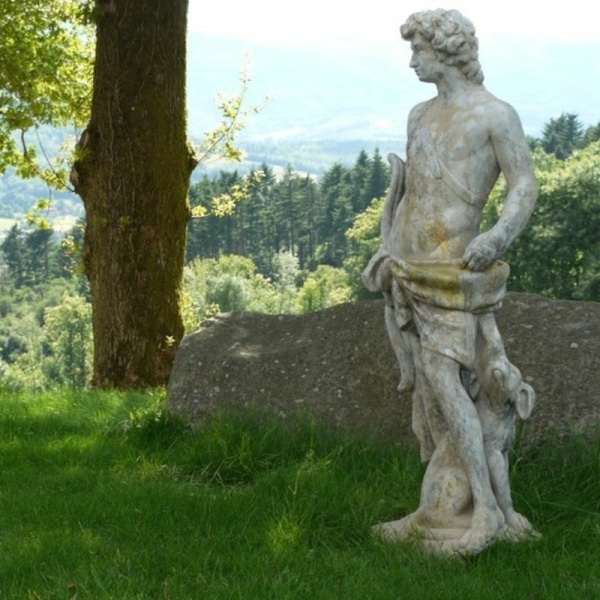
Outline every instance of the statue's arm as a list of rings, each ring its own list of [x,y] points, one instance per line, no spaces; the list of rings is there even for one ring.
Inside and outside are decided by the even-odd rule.
[[[381,220],[381,232],[382,242],[384,245],[389,236],[396,209],[403,196],[405,187],[405,165],[401,158],[391,152],[387,157],[392,169],[392,176]]]
[[[392,176],[382,216],[381,225],[382,243],[384,247],[387,241],[392,232],[391,228],[396,210],[404,195],[406,186],[406,164],[397,154],[391,153],[386,157],[392,168]],[[423,102],[412,108],[408,116],[407,129],[407,155],[408,153],[408,146],[418,125],[421,115],[429,103]]]
[[[508,192],[504,202],[504,207],[498,222],[488,231],[477,236],[467,248],[463,256],[463,265],[473,270],[483,270],[499,258],[502,254],[524,228],[534,208],[537,195],[537,186],[531,157],[519,117],[512,107],[503,103],[493,113],[490,129],[490,137],[498,164],[506,179]]]

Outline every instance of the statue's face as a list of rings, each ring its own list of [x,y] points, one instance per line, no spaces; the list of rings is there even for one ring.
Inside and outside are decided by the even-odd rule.
[[[433,83],[438,82],[443,74],[446,67],[439,59],[436,52],[427,41],[417,34],[411,42],[412,54],[409,66],[414,69],[418,77],[421,81]]]

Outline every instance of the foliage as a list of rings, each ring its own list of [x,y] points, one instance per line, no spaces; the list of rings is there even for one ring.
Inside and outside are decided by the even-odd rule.
[[[249,115],[259,113],[267,99],[260,105],[255,105],[247,108],[244,104],[245,97],[248,91],[250,80],[247,63],[240,75],[241,86],[240,91],[233,95],[225,96],[219,94],[218,105],[222,118],[220,123],[213,129],[205,133],[203,138],[199,145],[194,146],[195,161],[200,165],[216,160],[240,162],[244,159],[245,154],[237,145],[237,137],[246,125],[246,120]],[[196,204],[192,209],[192,217],[197,218],[211,215],[220,218],[232,215],[235,211],[239,203],[250,199],[252,190],[264,177],[263,171],[252,171],[249,175],[238,182],[233,183],[227,188],[211,198],[204,198],[204,202]]]
[[[60,278],[35,284],[31,283],[18,287],[5,278],[0,287],[0,388],[23,390],[42,390],[66,384],[75,387],[85,387],[89,380],[90,368],[91,323],[90,308],[81,278]]]
[[[534,155],[539,191],[536,207],[528,225],[504,256],[511,266],[509,286],[512,290],[568,299],[600,300],[598,287],[600,255],[600,241],[597,234],[600,229],[600,144],[596,142],[581,150],[575,151],[568,159],[560,160],[539,150]],[[486,217],[488,223],[496,219],[501,210],[501,200],[506,184],[501,183],[491,201]]]
[[[349,300],[351,293],[344,270],[322,265],[313,272],[304,273],[299,270],[296,257],[287,252],[282,252],[272,258],[275,274],[273,279],[265,277],[250,258],[234,255],[226,255],[217,260],[196,258],[185,267],[184,284],[186,303],[186,331],[195,330],[202,321],[220,312],[243,311],[269,314],[292,313],[308,313]]]
[[[296,291],[296,282],[300,274],[297,258],[289,252],[281,251],[273,258],[273,263],[275,278],[275,287],[277,291],[279,299],[279,306],[278,313],[292,312]]]
[[[38,228],[21,229],[16,223],[9,231],[6,237],[0,245],[0,256],[6,267],[5,278],[18,288],[25,285],[31,286],[49,281],[54,278],[62,276],[70,276],[65,267],[68,260],[67,249],[55,242],[55,236],[52,229]]]
[[[361,274],[371,258],[379,248],[381,241],[381,219],[385,201],[384,197],[374,199],[364,212],[357,216],[351,227],[346,233],[348,240],[352,243],[354,251],[344,262],[344,267],[348,273],[350,283],[354,298],[364,300],[373,298],[373,294],[367,291],[361,279]]]
[[[92,319],[90,303],[84,297],[64,295],[61,305],[46,308],[44,312],[44,324],[43,329],[49,356],[47,369],[50,373],[49,378],[61,384],[66,384],[74,388],[81,388],[86,387],[91,378],[92,370],[91,366],[92,348]]]
[[[189,308],[189,316],[186,322],[186,330],[193,330],[206,318],[214,315],[219,312],[241,311],[246,310],[272,314],[276,312],[276,303],[277,291],[271,282],[258,273],[256,266],[250,258],[233,255],[225,255],[218,260],[212,259],[195,259],[184,268],[184,286]]]
[[[575,150],[585,148],[596,141],[600,140],[600,123],[585,128],[577,115],[572,113],[563,113],[557,118],[551,118],[545,125],[543,130],[541,139],[532,139],[533,150],[540,147],[548,154],[552,154],[560,160],[564,160],[571,156]]]
[[[504,255],[511,268],[509,290],[540,294],[556,298],[590,300],[600,300],[600,198],[600,142],[594,142],[562,161],[538,148],[534,153],[534,165],[539,188],[538,200],[533,214],[525,229]],[[380,221],[384,198],[373,201],[366,211],[356,217],[352,226],[345,234],[353,246],[353,251],[344,262],[355,298],[366,299],[371,297],[364,288],[359,275],[380,244]],[[482,229],[487,230],[500,216],[507,185],[501,176],[485,208]]]
[[[335,268],[328,265],[319,265],[315,271],[309,273],[300,290],[298,291],[297,302],[298,311],[303,314],[320,310],[339,304],[350,301],[352,296],[352,290],[348,282],[348,274],[342,269]]]
[[[67,180],[65,165],[52,165],[45,155],[42,165],[38,164],[36,148],[45,152],[39,141],[37,130],[41,125],[62,126],[69,124],[81,124],[86,120],[91,81],[92,48],[90,28],[86,25],[89,3],[72,0],[55,0],[51,2],[0,0],[0,52],[5,67],[0,71],[0,174],[10,165],[15,166],[20,177],[39,177],[50,187],[64,189]]]
[[[275,278],[273,257],[282,251],[290,251],[297,259],[300,270],[314,270],[320,263],[340,268],[353,249],[344,235],[354,218],[366,208],[374,197],[383,195],[390,175],[376,150],[371,158],[363,151],[351,169],[338,164],[331,167],[320,181],[310,176],[297,173],[289,165],[279,176],[265,164],[260,167],[261,179],[251,186],[248,200],[237,203],[235,212],[223,218],[214,216],[192,221],[188,229],[188,260],[195,258],[217,258],[224,254],[235,254],[247,256],[253,260],[261,273],[270,278]],[[210,211],[213,199],[245,186],[247,181],[255,177],[252,172],[246,179],[237,172],[230,173],[222,172],[211,180],[207,175],[191,189],[190,196],[193,208],[205,212]]]
[[[86,300],[78,296],[73,296],[65,299],[64,304],[46,309],[49,320],[40,326],[27,319],[12,320],[8,323],[17,323],[15,331],[7,335],[3,327],[0,341],[3,358],[0,358],[0,370],[3,376],[0,388],[19,390],[39,391],[65,385],[75,388],[85,388],[89,383],[91,372],[91,307]]]
[[[562,113],[557,119],[552,118],[544,127],[541,142],[541,146],[544,151],[549,154],[553,154],[559,159],[563,160],[571,156],[575,149],[582,147],[584,139],[584,134],[583,125],[576,114],[568,113]]]
[[[384,200],[382,196],[367,202],[380,160],[361,151],[352,169],[335,165],[322,181],[295,172],[289,165],[278,177],[268,166],[261,168],[259,177],[223,172],[212,180],[206,177],[191,190],[196,202],[210,202],[214,196],[252,184],[233,214],[225,217],[206,216],[190,223],[189,262],[185,269],[184,308],[186,331],[193,331],[202,320],[220,311],[243,310],[275,314],[279,312],[303,313],[322,309],[343,301],[373,298],[364,288],[360,274],[380,243],[380,218]],[[538,147],[533,156],[540,190],[537,207],[528,226],[505,255],[512,267],[508,289],[557,297],[599,301],[600,297],[600,264],[598,237],[600,152],[598,143],[591,143],[562,161]],[[60,335],[46,334],[45,309],[55,307],[69,315],[68,301],[81,302],[88,294],[84,278],[72,277],[82,237],[80,225],[59,245],[52,231],[13,226],[2,243],[0,257],[0,364],[4,385],[22,389],[41,389],[65,383],[81,386],[82,378],[71,377],[56,364],[68,364],[76,359],[59,361],[57,355],[74,356],[74,348],[52,349],[51,339]],[[485,210],[483,229],[489,228],[501,212],[506,183],[501,179],[494,189]],[[342,248],[343,268],[324,263],[333,247]],[[343,248],[339,242],[342,232],[345,239]],[[81,320],[75,315],[73,326]]]
[[[210,208],[202,204],[196,205],[192,210],[192,217],[197,218],[213,215],[219,218],[232,215],[240,202],[251,199],[251,193],[253,186],[257,185],[265,175],[262,171],[254,171],[247,177],[243,178],[241,182],[232,184],[228,190],[210,199]]]
[[[198,164],[204,164],[209,161],[217,159],[223,159],[240,163],[244,157],[244,153],[236,144],[236,139],[239,133],[244,129],[246,120],[249,115],[259,113],[267,99],[258,105],[246,107],[244,101],[249,88],[250,78],[247,61],[240,74],[240,90],[236,94],[227,96],[220,94],[217,101],[217,105],[222,117],[221,122],[211,130],[205,133],[203,140],[194,148]]]
[[[353,599],[486,598],[496,600],[519,598],[579,599],[597,597],[600,590],[597,568],[600,552],[597,542],[600,444],[575,436],[567,444],[549,442],[532,454],[511,462],[515,507],[528,515],[544,537],[538,542],[500,543],[471,561],[441,560],[402,544],[387,545],[370,536],[370,527],[377,522],[401,517],[417,506],[422,473],[417,454],[394,443],[336,433],[311,421],[291,420],[285,423],[239,415],[222,415],[194,431],[160,411],[163,394],[74,392],[62,391],[38,395],[3,395],[0,405],[0,445],[3,455],[3,509],[0,513],[3,551],[0,557],[0,578],[3,595],[14,600],[38,598],[119,599],[166,598]]]
[[[319,231],[324,221],[315,220],[311,229],[309,213],[324,218],[323,183],[296,173],[289,167],[279,179],[266,167],[264,176],[251,186],[250,197],[238,204],[235,214],[218,219],[208,216],[193,223],[213,221],[215,231],[203,228],[202,247],[215,258],[193,258],[185,268],[184,310],[186,331],[195,330],[202,320],[219,312],[242,310],[275,314],[280,312],[303,313],[328,307],[349,300],[374,298],[365,290],[360,274],[380,243],[380,219],[384,198],[374,199],[363,212],[356,213],[348,230],[343,220],[334,226],[345,233],[347,255],[341,268],[318,263]],[[600,298],[600,260],[598,255],[599,151],[597,142],[562,161],[538,148],[533,157],[540,190],[537,207],[528,226],[505,255],[511,266],[510,290],[592,301]],[[18,388],[40,389],[70,381],[56,366],[57,362],[44,333],[44,309],[62,306],[66,289],[69,298],[87,295],[83,278],[71,278],[74,248],[81,244],[82,230],[76,227],[61,245],[57,244],[51,231],[24,229],[15,224],[2,244],[3,269],[0,278],[0,354],[5,381]],[[337,188],[348,195],[345,202],[365,202],[356,190],[368,186],[373,159],[361,153],[352,169],[346,169],[347,186]],[[224,190],[245,181],[238,173],[223,173],[213,181],[205,179],[197,186],[207,199],[214,190]],[[483,229],[490,227],[500,213],[506,185],[501,178],[485,208]],[[232,246],[246,251],[246,256],[227,254],[219,247],[228,239]],[[314,259],[309,261],[302,248],[313,247]],[[291,238],[298,242],[293,254],[287,248]],[[194,243],[190,243],[190,255],[194,253]]]
[[[584,134],[582,144],[582,149],[593,143],[600,140],[600,122],[595,125],[587,127]]]

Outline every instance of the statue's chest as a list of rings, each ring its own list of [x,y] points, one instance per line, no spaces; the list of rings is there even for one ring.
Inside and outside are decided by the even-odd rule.
[[[407,152],[409,160],[415,160],[426,159],[429,164],[434,164],[438,159],[448,163],[460,163],[465,159],[477,152],[485,143],[485,137],[482,133],[484,128],[466,113],[458,112],[451,116],[443,114],[429,119],[422,119],[415,128],[408,145]]]

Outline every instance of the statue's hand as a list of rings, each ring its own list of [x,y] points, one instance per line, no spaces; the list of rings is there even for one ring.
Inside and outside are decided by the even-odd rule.
[[[391,268],[393,265],[393,261],[391,258],[387,257],[381,265],[378,272],[377,277],[378,282],[381,290],[387,292],[391,291],[391,285],[393,277]]]
[[[362,274],[363,281],[368,290],[372,292],[389,292],[391,288],[392,273],[391,268],[393,262],[386,250],[381,247],[371,259]]]
[[[462,263],[463,267],[474,271],[482,271],[488,268],[501,254],[503,245],[497,234],[493,233],[491,230],[481,234],[474,238],[464,252],[462,259]]]

